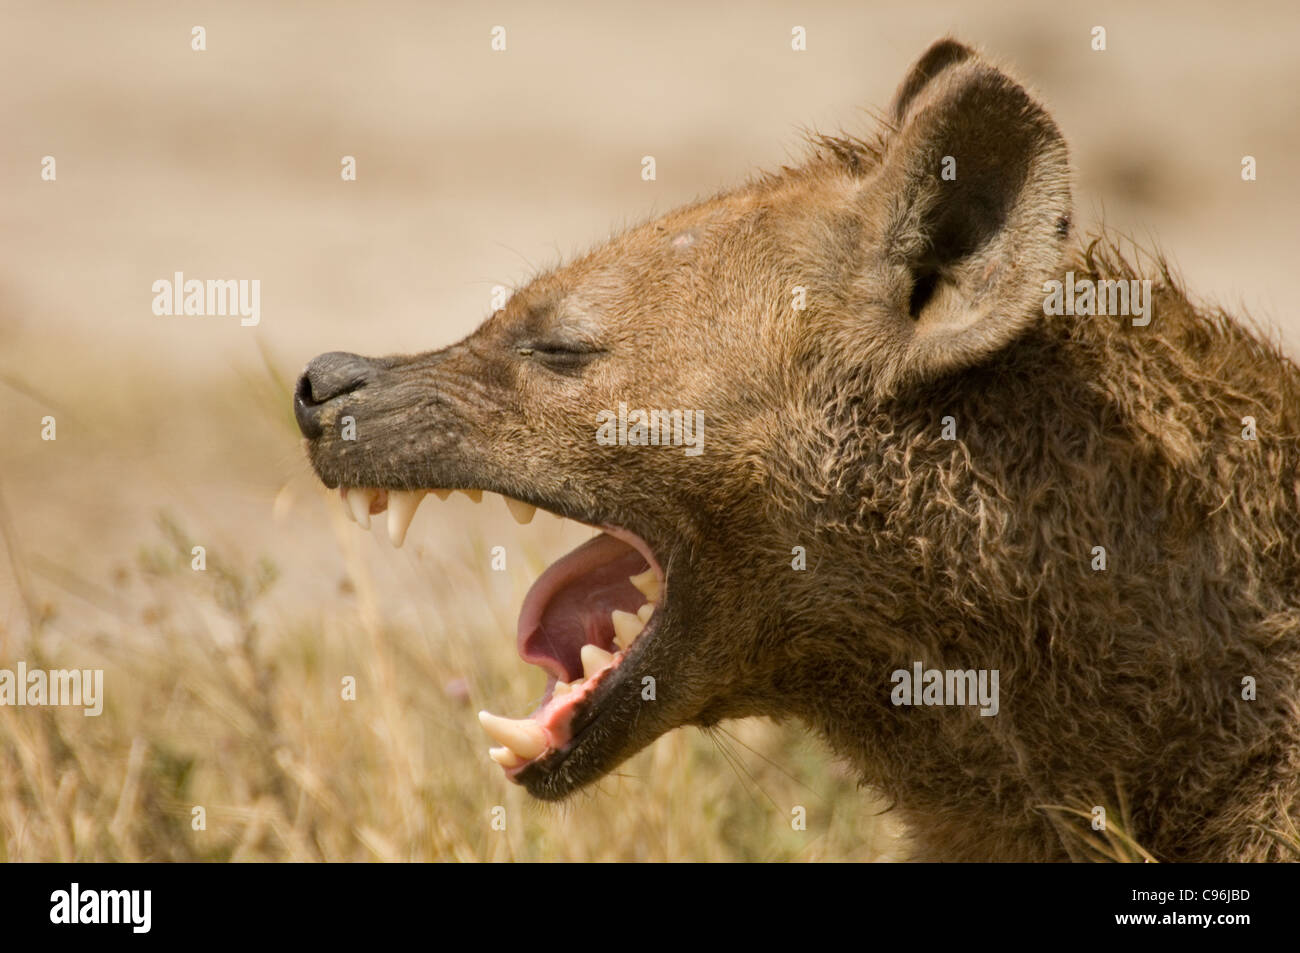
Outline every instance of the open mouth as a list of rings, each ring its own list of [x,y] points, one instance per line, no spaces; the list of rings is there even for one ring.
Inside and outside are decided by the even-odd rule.
[[[620,667],[633,651],[653,636],[662,614],[657,612],[666,592],[663,570],[647,543],[631,530],[605,525],[592,527],[603,531],[548,567],[534,583],[523,601],[517,627],[517,650],[523,660],[547,672],[547,686],[539,706],[526,718],[512,719],[480,711],[479,722],[495,745],[488,752],[513,781],[528,766],[555,767],[564,760],[579,734],[598,718],[601,689],[619,677]],[[339,487],[346,514],[364,528],[370,528],[372,516],[387,512],[387,532],[394,546],[401,547],[419,505],[430,492],[445,500],[451,490],[392,490]],[[512,516],[522,525],[531,521],[538,507],[504,496]],[[477,503],[483,498],[480,490],[462,491]]]

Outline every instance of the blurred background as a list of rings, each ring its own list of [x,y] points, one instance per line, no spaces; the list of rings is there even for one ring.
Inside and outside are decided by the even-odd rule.
[[[622,227],[800,157],[803,131],[867,133],[911,61],[948,32],[1011,65],[1048,103],[1072,147],[1080,227],[1108,226],[1166,254],[1196,297],[1260,319],[1300,354],[1300,313],[1289,300],[1300,198],[1295,90],[1300,87],[1300,7],[1287,3],[936,3],[448,3],[88,3],[2,0],[0,25],[0,667],[105,668],[106,711],[0,708],[0,860],[321,859],[896,859],[906,848],[896,824],[800,726],[754,721],[672,734],[562,809],[533,804],[488,760],[475,709],[523,715],[543,684],[514,654],[514,620],[524,592],[542,568],[588,534],[547,515],[518,528],[497,499],[426,501],[403,550],[357,530],[307,472],[286,391],[305,362],[320,351],[411,352],[452,344],[488,316],[493,286],[512,287]],[[154,316],[152,283],[180,270],[188,277],[261,280],[261,319]],[[488,551],[506,546],[508,571],[491,571]],[[641,156],[656,156],[657,181],[641,181]],[[1242,156],[1256,156],[1258,181],[1241,181]],[[357,678],[357,701],[340,700],[341,679]],[[206,547],[207,571],[190,570],[194,545]],[[341,180],[341,157],[356,157],[356,181]],[[40,439],[44,416],[56,417],[57,440]],[[807,51],[791,51],[793,27],[806,29]],[[491,829],[493,807],[506,807],[506,831]],[[491,50],[492,27],[505,27],[506,50]],[[1092,50],[1092,27],[1105,27],[1107,50]],[[56,180],[41,179],[44,156],[55,157]],[[802,806],[808,830],[791,829],[792,809]],[[194,26],[204,27],[206,50],[192,50]]]

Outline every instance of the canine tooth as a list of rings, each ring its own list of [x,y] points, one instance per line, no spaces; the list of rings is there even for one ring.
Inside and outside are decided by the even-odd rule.
[[[637,611],[636,615],[644,625],[648,623],[655,609],[654,605],[650,603],[645,603]]]
[[[581,649],[580,656],[584,672],[584,677],[589,679],[609,665],[613,660],[614,656],[610,653],[593,644],[586,644]]]
[[[614,631],[614,642],[621,649],[627,648],[636,638],[644,628],[644,624],[635,614],[620,610],[613,610],[611,614]],[[584,669],[586,664],[585,653],[587,648],[595,648],[595,646],[585,646],[582,651],[584,655]]]
[[[341,503],[346,516],[351,521],[355,523],[356,519],[352,512],[348,497],[349,493],[348,489],[341,486],[339,490]]]
[[[452,492],[451,490],[443,489],[434,489],[430,491],[441,500],[447,500],[450,496]]]
[[[515,767],[520,763],[520,759],[509,747],[494,747],[489,749],[489,755],[493,761],[507,768]]]
[[[482,490],[478,489],[464,489],[460,491],[469,498],[472,502],[477,503],[481,502],[482,498]]]
[[[390,540],[395,547],[401,548],[414,515],[427,492],[423,490],[407,491],[396,490],[389,493],[387,527]]]
[[[557,681],[553,689],[552,696],[557,697],[568,693],[572,690],[572,686],[568,683],[563,681]]]
[[[508,748],[519,757],[525,760],[531,760],[545,751],[547,747],[546,735],[542,727],[530,719],[513,720],[494,715],[486,711],[480,711],[478,716],[481,725],[491,739]]]
[[[503,497],[507,507],[516,522],[520,524],[527,524],[531,522],[536,512],[536,506],[508,497]]]
[[[370,519],[370,506],[376,491],[368,488],[349,488],[348,493],[348,504],[354,519],[361,528],[368,530],[371,524]]]
[[[629,577],[629,581],[651,602],[657,602],[660,595],[660,584],[657,576],[653,568],[648,568],[644,573]]]

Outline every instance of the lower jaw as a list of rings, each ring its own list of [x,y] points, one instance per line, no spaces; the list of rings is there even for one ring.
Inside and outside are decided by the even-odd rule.
[[[583,724],[565,747],[506,773],[511,782],[519,784],[534,798],[545,801],[561,801],[578,790],[605,777],[624,757],[617,742],[609,744],[613,739],[600,736],[604,714],[595,713]]]
[[[555,687],[566,683],[556,681],[538,709],[524,719],[503,719],[483,710],[479,714],[480,723],[488,735],[498,746],[489,750],[489,756],[504,768],[507,779],[521,783],[524,774],[547,775],[561,768],[581,746],[588,730],[599,725],[602,717],[601,702],[607,700],[612,681],[619,678],[627,653],[619,651],[603,668],[556,695]]]

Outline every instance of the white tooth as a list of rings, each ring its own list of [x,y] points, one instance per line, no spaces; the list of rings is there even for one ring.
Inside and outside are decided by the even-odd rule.
[[[503,497],[507,507],[516,522],[520,524],[527,524],[531,522],[536,512],[536,506],[508,497]]]
[[[523,760],[531,760],[545,751],[547,747],[546,735],[542,727],[530,719],[513,720],[494,715],[485,711],[480,711],[478,716],[481,725],[491,739],[508,748]]]
[[[388,513],[387,526],[390,540],[395,547],[401,547],[414,516],[421,502],[426,494],[424,490],[407,491],[395,490],[388,493]]]
[[[434,489],[430,491],[441,500],[447,500],[453,491],[445,489]]]
[[[621,649],[627,648],[636,638],[644,628],[644,624],[635,614],[620,610],[613,610],[611,614],[614,631],[614,642]],[[583,652],[588,648],[584,647]]]
[[[368,530],[371,524],[370,519],[370,505],[376,494],[375,489],[365,488],[350,488],[348,492],[348,503],[354,519],[361,528]]]
[[[482,498],[482,490],[478,489],[464,489],[460,491],[465,494],[472,502],[477,503],[481,502]]]
[[[584,678],[589,679],[612,663],[614,656],[610,653],[593,644],[587,644],[582,647],[580,654],[584,672]]]
[[[629,577],[629,581],[652,603],[658,601],[660,594],[660,585],[658,577],[653,568],[649,568],[644,572],[638,575]]]
[[[356,522],[355,517],[352,512],[348,497],[349,492],[348,489],[340,487],[340,498],[345,514],[350,521]]]
[[[654,605],[650,603],[645,603],[637,611],[637,616],[644,625],[648,623],[655,609]]]
[[[572,686],[570,684],[563,681],[557,681],[553,690],[553,697],[557,697],[568,693],[572,690]]]
[[[489,755],[493,761],[507,768],[514,767],[521,763],[520,759],[509,747],[494,747],[489,749]]]

